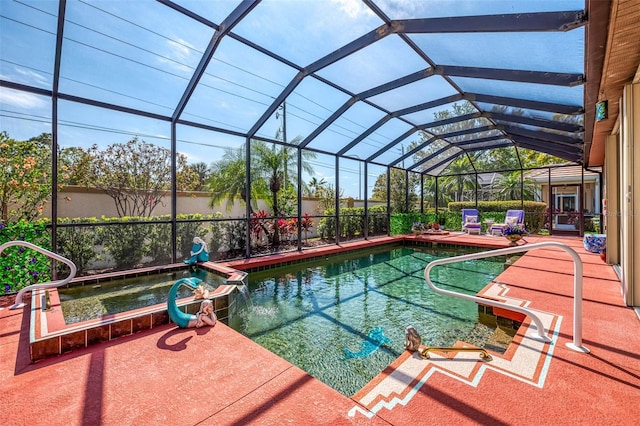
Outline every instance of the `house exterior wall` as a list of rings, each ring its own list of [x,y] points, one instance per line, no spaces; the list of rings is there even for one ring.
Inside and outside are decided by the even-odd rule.
[[[624,90],[621,104],[620,123],[620,175],[618,188],[620,199],[620,264],[622,275],[623,297],[628,306],[640,306],[640,250],[634,249],[634,241],[640,241],[640,215],[640,197],[635,197],[635,190],[640,190],[640,172],[634,169],[634,165],[640,165],[640,84],[627,84]]]
[[[589,182],[585,180],[583,188],[583,205],[586,213],[593,214],[599,214],[601,211],[598,194],[599,188],[599,182]],[[541,185],[540,194],[541,194],[542,202],[549,204],[549,188],[548,184]],[[565,191],[560,187],[555,189],[559,193],[567,193],[572,194],[576,192],[574,187],[567,188]],[[552,181],[552,185],[562,184],[573,185],[578,185],[581,183],[579,179],[575,181],[562,181],[562,183],[557,183]]]

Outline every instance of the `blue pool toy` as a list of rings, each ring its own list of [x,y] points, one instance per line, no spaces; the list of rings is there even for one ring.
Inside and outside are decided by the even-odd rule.
[[[361,347],[360,351],[354,353],[349,350],[345,348],[343,349],[345,356],[344,360],[358,357],[359,358],[368,356],[372,354],[380,348],[384,343],[391,344],[391,340],[385,336],[383,330],[379,326],[374,328],[369,332],[366,340],[361,343]]]
[[[184,260],[184,263],[191,265],[195,264],[197,262],[205,262],[209,260],[209,256],[208,249],[206,243],[202,239],[198,237],[194,237],[193,242],[192,248],[190,254],[190,258]]]
[[[203,281],[197,278],[182,278],[174,283],[170,289],[167,301],[167,308],[169,316],[173,322],[177,324],[181,328],[188,328],[190,321],[194,321],[198,318],[194,315],[185,313],[178,308],[176,303],[177,293],[180,286],[185,285],[193,290],[197,289],[197,286]]]

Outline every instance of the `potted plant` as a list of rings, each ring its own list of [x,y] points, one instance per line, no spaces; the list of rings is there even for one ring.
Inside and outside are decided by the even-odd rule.
[[[526,234],[526,229],[524,225],[518,224],[508,224],[503,231],[503,235],[510,241],[510,245],[515,246],[520,239]]]
[[[412,227],[412,231],[414,235],[420,235],[424,233],[425,227],[424,223],[420,222],[413,222]]]

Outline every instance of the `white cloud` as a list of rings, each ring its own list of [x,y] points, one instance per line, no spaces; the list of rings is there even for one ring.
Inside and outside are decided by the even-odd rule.
[[[47,106],[49,103],[42,98],[29,93],[10,90],[2,90],[0,93],[0,104],[13,106],[14,107],[28,109],[43,108]]]
[[[0,74],[0,78],[10,81],[31,85],[35,85],[47,87],[51,85],[51,78],[46,76],[39,72],[29,69],[28,69],[16,64],[9,64],[4,68],[6,73]]]
[[[362,15],[371,15],[372,11],[359,0],[331,0],[338,5],[339,10],[347,15],[351,18],[356,18]]]
[[[181,38],[176,40],[170,40],[166,42],[170,50],[170,56],[177,60],[181,62],[188,62],[192,54],[196,52],[196,47]]]
[[[194,67],[198,64],[194,63],[193,55],[196,54],[198,59],[201,57],[201,53],[198,53],[193,45],[182,39],[178,39],[176,40],[167,40],[166,45],[167,49],[165,53],[166,58],[162,57],[158,57],[158,61],[177,70],[189,73],[192,73]]]
[[[15,71],[22,76],[29,82],[33,82],[34,80],[39,83],[44,84],[50,84],[50,81],[46,77],[39,73],[29,70],[16,67]]]

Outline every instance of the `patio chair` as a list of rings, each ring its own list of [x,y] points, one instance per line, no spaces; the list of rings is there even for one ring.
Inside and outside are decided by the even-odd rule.
[[[503,232],[505,228],[509,225],[524,225],[524,210],[507,210],[504,223],[496,223],[491,226],[490,231],[492,235],[503,236]]]
[[[474,209],[462,209],[462,230],[470,234],[480,234],[481,230],[481,224],[479,220],[478,210]]]

